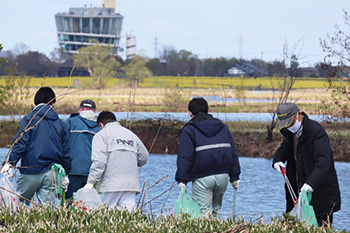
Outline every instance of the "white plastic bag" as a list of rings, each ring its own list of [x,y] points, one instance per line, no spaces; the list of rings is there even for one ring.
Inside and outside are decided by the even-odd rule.
[[[101,197],[95,189],[86,188],[82,188],[73,193],[73,197],[75,205],[75,206],[77,209],[81,209],[81,208],[85,210],[88,209],[94,209],[98,208],[101,203]]]
[[[3,175],[0,180],[0,187],[2,187],[0,190],[0,205],[1,207],[10,208],[14,210],[21,210],[22,208],[21,203],[20,205],[19,197],[12,193],[15,193],[15,189],[13,185],[6,176]]]
[[[312,225],[316,227],[318,226],[316,218],[313,207],[310,204],[312,198],[312,194],[310,193],[306,194],[305,190],[302,190],[299,194],[298,202],[297,203],[290,213],[290,215],[296,217],[297,222],[298,221],[303,222],[308,226],[308,225]]]
[[[299,197],[297,203],[290,213],[290,215],[295,217],[297,221],[302,222],[304,222],[305,218],[304,217],[304,212],[303,208],[301,204],[300,197],[301,197],[299,193]]]

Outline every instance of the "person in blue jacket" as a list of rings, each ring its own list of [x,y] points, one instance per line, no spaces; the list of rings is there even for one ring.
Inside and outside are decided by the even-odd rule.
[[[96,110],[96,106],[95,102],[89,99],[85,99],[80,104],[80,108],[79,112],[71,115],[65,122],[68,127],[69,132],[70,136],[71,154],[72,158],[72,168],[69,174],[69,179],[70,181],[66,195],[66,199],[73,197],[73,193],[79,189],[85,186],[89,174],[89,170],[91,165],[91,145],[93,137],[99,130],[99,128],[96,122],[97,118]]]
[[[36,193],[39,203],[44,205],[53,204],[56,196],[55,192],[56,188],[54,184],[52,166],[56,163],[62,165],[66,172],[69,173],[71,169],[71,161],[69,140],[69,136],[67,127],[54,110],[53,107],[56,99],[55,94],[50,87],[42,87],[35,93],[34,102],[36,106],[31,113],[27,114],[19,123],[20,129],[18,130],[14,140],[19,139],[13,148],[9,156],[9,164],[14,167],[20,160],[20,174],[17,179],[17,193],[30,201]],[[68,185],[68,178],[63,178],[65,185],[61,186],[65,189]],[[26,202],[21,197],[20,202]]]
[[[202,216],[212,215],[219,218],[222,204],[222,199],[227,187],[228,181],[229,180],[234,189],[238,189],[239,184],[240,166],[237,152],[233,138],[227,126],[220,120],[208,113],[208,103],[203,97],[196,97],[191,100],[188,105],[189,114],[192,118],[181,130],[178,150],[177,163],[177,169],[175,178],[179,185],[180,190],[185,189],[188,182],[192,181],[192,198],[200,207]]]

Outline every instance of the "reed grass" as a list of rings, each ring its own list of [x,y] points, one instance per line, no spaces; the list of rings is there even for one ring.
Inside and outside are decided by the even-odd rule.
[[[242,217],[236,220],[230,218],[224,219],[206,218],[191,220],[188,215],[183,215],[176,217],[169,215],[165,215],[145,214],[140,211],[131,213],[126,211],[110,210],[103,208],[96,210],[89,210],[85,211],[80,209],[74,210],[63,207],[49,208],[51,207],[31,207],[17,212],[13,212],[7,208],[0,209],[0,231],[5,232],[117,232],[182,232],[214,232],[249,232],[253,233],[264,232],[334,232],[334,230],[327,228],[321,228],[307,227],[300,223],[279,217],[272,218],[270,222],[265,222],[261,219],[247,220]]]

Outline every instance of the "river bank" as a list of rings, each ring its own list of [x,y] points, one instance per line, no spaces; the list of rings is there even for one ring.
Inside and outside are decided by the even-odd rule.
[[[282,136],[276,128],[273,132],[273,142],[267,142],[267,132],[266,128],[268,124],[267,122],[260,122],[242,121],[240,122],[227,122],[234,139],[239,156],[246,157],[266,158],[270,159],[282,141]],[[140,138],[151,153],[162,154],[172,154],[176,155],[178,147],[180,131],[186,122],[173,120],[155,120],[148,119],[131,122],[131,123],[124,120],[120,121],[121,124],[131,129]],[[350,128],[350,123],[324,122],[321,123],[328,133],[335,161],[350,162],[350,142],[349,144],[350,133],[348,129]],[[0,147],[7,147],[12,144],[14,136],[18,127],[18,121],[0,121]]]
[[[142,232],[191,232],[195,233],[206,232],[249,232],[253,233],[268,232],[290,232],[293,230],[302,233],[315,232],[340,232],[324,227],[320,227],[314,228],[295,221],[274,218],[271,222],[262,221],[260,218],[249,220],[242,217],[235,220],[231,218],[225,220],[212,218],[207,218],[191,219],[189,215],[182,215],[175,217],[169,214],[155,215],[149,215],[142,211],[132,212],[111,210],[101,207],[96,210],[82,210],[72,211],[71,209],[63,207],[54,208],[44,207],[32,207],[19,212],[19,214],[15,214],[8,208],[1,208],[0,213],[1,222],[0,229],[3,232],[113,232],[117,233]],[[346,230],[341,232],[347,232]]]

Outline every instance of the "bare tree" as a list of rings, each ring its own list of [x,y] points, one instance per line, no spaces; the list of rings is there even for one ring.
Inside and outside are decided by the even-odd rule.
[[[295,76],[298,70],[298,66],[299,64],[298,59],[300,55],[301,48],[299,49],[300,40],[292,50],[291,54],[288,53],[288,47],[286,42],[283,48],[283,55],[281,75],[279,86],[275,88],[273,83],[273,91],[276,91],[277,95],[275,103],[277,103],[272,105],[273,109],[269,109],[272,114],[271,122],[267,126],[267,141],[272,143],[273,139],[273,131],[276,126],[278,121],[276,112],[277,106],[288,101],[290,93],[292,89],[295,82]],[[298,50],[298,54],[294,52]]]
[[[344,25],[348,28],[344,29],[339,25],[335,25],[333,34],[328,36],[324,39],[320,39],[320,45],[327,54],[324,59],[324,63],[321,64],[321,68],[325,71],[329,82],[329,86],[331,90],[331,98],[322,100],[326,114],[346,118],[350,117],[350,108],[349,104],[350,100],[350,80],[349,78],[350,70],[350,14],[347,10],[343,10]],[[343,81],[340,85],[333,82],[336,77],[339,82],[339,78]]]
[[[14,54],[17,56],[24,54],[30,51],[30,50],[29,46],[24,43],[18,43],[20,44],[16,44],[13,50]]]
[[[6,58],[1,58],[0,56],[0,65],[4,64],[2,63],[7,63],[7,62]],[[0,44],[0,52],[3,48],[3,47],[1,43]]]

